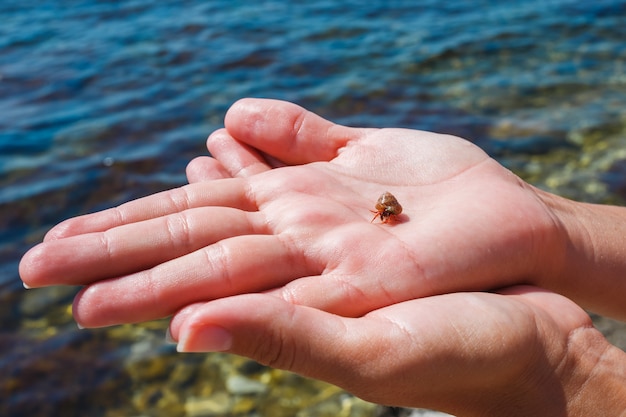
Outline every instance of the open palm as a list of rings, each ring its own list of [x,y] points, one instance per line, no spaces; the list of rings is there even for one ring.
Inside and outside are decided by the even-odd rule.
[[[233,158],[258,158],[256,169],[251,164],[245,175],[200,182],[124,204],[117,208],[69,220],[52,229],[43,243],[27,254],[21,264],[22,279],[31,287],[60,284],[87,285],[75,301],[74,314],[83,327],[141,321],[169,315],[189,304],[243,293],[267,291],[296,304],[303,304],[346,316],[359,316],[378,308],[420,297],[457,291],[486,290],[522,282],[536,283],[542,274],[553,273],[549,265],[539,263],[546,250],[556,250],[554,223],[537,192],[468,142],[451,136],[401,129],[358,129],[338,126],[296,106],[278,102],[255,112],[253,101],[228,114],[225,129],[215,134],[241,144]],[[383,191],[393,192],[405,209],[396,222],[370,222],[376,200]],[[273,169],[259,158],[264,152],[287,166]]]

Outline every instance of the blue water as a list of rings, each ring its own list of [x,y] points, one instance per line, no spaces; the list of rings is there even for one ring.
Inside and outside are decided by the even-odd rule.
[[[562,152],[574,160],[590,155],[587,144],[596,136],[624,137],[626,121],[626,1],[609,0],[455,1],[385,1],[247,2],[230,0],[198,1],[47,1],[0,2],[0,307],[0,345],[5,353],[0,370],[21,354],[25,341],[52,341],[71,352],[77,338],[66,310],[74,290],[42,290],[26,296],[17,277],[17,263],[22,253],[39,240],[50,226],[70,216],[97,210],[185,182],[184,167],[193,156],[205,154],[204,137],[220,126],[227,106],[243,96],[268,97],[292,100],[337,122],[363,126],[400,126],[459,134],[477,143],[505,164],[533,178],[537,171],[548,174],[536,177],[541,186],[571,184],[563,190],[585,199],[584,187],[565,176],[565,162],[527,164],[539,156]],[[602,199],[623,198],[626,193],[624,162],[610,160],[604,168],[593,168],[583,177],[606,190]],[[53,405],[69,401],[70,390],[60,383],[53,395],[37,394]],[[33,394],[20,384],[0,388],[0,400]],[[35,415],[42,410],[26,411],[21,402],[12,401],[11,415]],[[616,141],[609,146],[593,148],[593,158],[609,158]],[[14,374],[37,368],[38,361],[10,367]],[[40,349],[36,354],[44,360],[59,346]],[[52,310],[63,317],[35,325]],[[49,339],[60,328],[67,337]],[[114,355],[126,346],[107,347]],[[128,415],[140,414],[128,404]]]

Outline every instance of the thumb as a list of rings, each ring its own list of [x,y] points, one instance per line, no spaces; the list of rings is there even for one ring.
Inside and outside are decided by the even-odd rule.
[[[304,306],[294,305],[276,297],[264,294],[246,294],[190,306],[173,316],[170,328],[172,337],[178,341],[177,351],[182,352],[196,352],[223,351],[248,357],[267,365],[342,385],[342,381],[337,381],[337,376],[346,375],[349,371],[346,365],[346,360],[353,345],[344,322],[345,318]]]
[[[288,164],[301,164],[318,161],[329,161],[337,156],[339,149],[344,147],[351,140],[359,138],[362,133],[361,129],[351,128],[335,124],[294,104],[282,101],[263,99],[242,99],[234,104],[227,113],[225,119],[225,127],[229,134],[237,140],[251,146]]]

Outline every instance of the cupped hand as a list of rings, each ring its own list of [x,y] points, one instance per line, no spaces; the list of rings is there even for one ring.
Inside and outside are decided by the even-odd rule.
[[[219,160],[200,159],[189,166],[190,185],[127,203],[106,211],[71,219],[52,229],[43,242],[25,255],[20,266],[21,277],[28,287],[64,284],[86,286],[76,298],[73,311],[78,322],[86,327],[147,320],[168,315],[189,304],[244,293],[265,291],[296,304],[302,304],[346,316],[358,316],[379,308],[416,298],[456,291],[486,290],[522,282],[536,282],[555,268],[543,260],[563,257],[555,238],[557,226],[538,193],[469,142],[452,136],[402,129],[362,129],[339,126],[289,103],[266,100],[245,100],[233,105],[226,118],[226,128],[215,133],[209,140],[210,146],[236,149],[228,159],[222,151]],[[373,208],[380,193],[390,190],[404,207],[403,213],[390,223],[371,222]]]
[[[177,350],[185,352],[224,351],[249,357],[260,362],[335,384],[366,400],[382,404],[436,409],[463,416],[494,415],[519,416],[538,415],[544,416],[579,415],[571,412],[578,406],[576,399],[589,400],[585,387],[594,370],[600,374],[606,372],[605,366],[599,366],[608,344],[592,326],[589,317],[574,303],[561,296],[535,288],[518,286],[499,293],[454,293],[407,301],[372,311],[359,318],[347,318],[304,306],[295,305],[266,294],[247,294],[190,306],[175,315],[170,326],[172,337],[179,342]],[[599,396],[599,403],[616,401],[608,391]]]

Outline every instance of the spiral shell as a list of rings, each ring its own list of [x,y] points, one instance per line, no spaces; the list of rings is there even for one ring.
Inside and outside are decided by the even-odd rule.
[[[379,198],[375,206],[376,210],[371,212],[376,214],[375,215],[371,222],[373,222],[379,216],[382,222],[382,223],[386,223],[391,219],[395,219],[395,215],[396,216],[402,213],[402,207],[394,195],[386,191]]]

